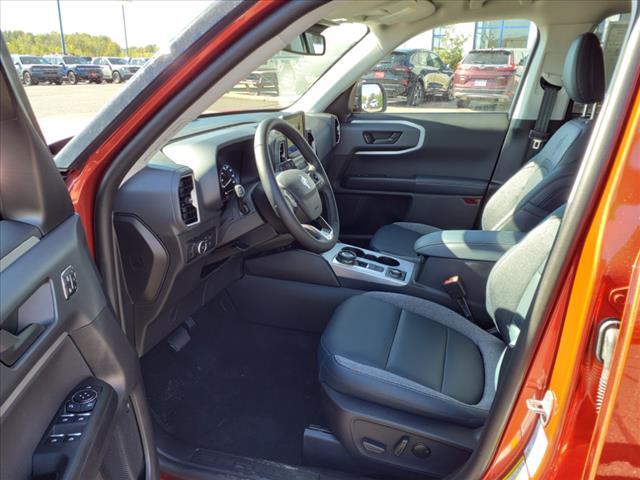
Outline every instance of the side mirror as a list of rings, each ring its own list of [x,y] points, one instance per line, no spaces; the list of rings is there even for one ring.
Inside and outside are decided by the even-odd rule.
[[[303,55],[316,56],[324,55],[326,48],[326,39],[322,34],[311,31],[307,31],[295,38],[286,48],[282,49],[287,52]]]
[[[387,107],[387,99],[385,90],[381,84],[374,82],[362,82],[357,88],[355,105],[357,111],[372,113],[384,112]]]

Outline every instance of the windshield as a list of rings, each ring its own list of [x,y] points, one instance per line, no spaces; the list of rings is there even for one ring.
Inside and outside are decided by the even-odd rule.
[[[293,104],[338,60],[368,32],[365,24],[344,23],[325,29],[322,34],[326,41],[326,52],[322,55],[302,55],[285,51],[280,51],[236,85],[206,110],[205,114],[239,111],[264,110],[277,110],[285,108]]]
[[[477,51],[475,52],[470,52],[465,58],[462,63],[465,64],[492,65],[504,65],[509,63],[509,57],[510,53],[506,51]]]
[[[24,64],[48,64],[48,62],[46,62],[44,58],[35,56],[20,56],[20,61]]]
[[[122,58],[110,57],[108,59],[110,63],[118,65],[125,65],[127,64],[126,60]]]
[[[81,58],[76,56],[63,56],[63,60],[65,64],[83,64],[90,63],[84,59]]]

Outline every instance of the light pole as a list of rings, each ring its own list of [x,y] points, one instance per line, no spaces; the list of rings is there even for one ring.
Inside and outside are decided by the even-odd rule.
[[[129,57],[129,49],[128,44],[127,31],[125,13],[125,9],[124,7],[125,3],[124,0],[121,4],[124,33],[125,45],[126,56]]]
[[[62,19],[61,15],[61,11],[60,0],[57,0],[57,6],[59,21],[60,35],[62,51],[63,55],[67,55],[66,48],[64,37]]]

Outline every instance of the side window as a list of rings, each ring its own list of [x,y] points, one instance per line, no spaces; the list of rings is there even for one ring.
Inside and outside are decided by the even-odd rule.
[[[433,63],[433,64],[437,69],[442,70],[446,67],[445,66],[441,60],[437,55],[432,53],[431,56]]]
[[[0,1],[0,31],[10,54],[22,57],[14,59],[14,64],[36,118],[47,142],[52,143],[77,135],[95,116],[101,108],[124,89],[128,81],[142,69],[132,69],[115,83],[104,71],[104,63],[93,59],[110,56],[125,64],[131,58],[149,59],[209,7],[211,2],[197,1],[184,2],[174,1],[149,2],[145,1],[100,2],[88,1]],[[62,65],[84,65],[68,75],[68,68],[61,68]]]
[[[363,81],[378,82],[385,90],[388,102],[387,112],[393,113],[452,110],[471,113],[485,111],[505,112],[509,110],[518,90],[529,57],[537,38],[537,27],[531,21],[508,19],[456,24],[439,27],[422,33],[405,42],[363,76]],[[400,56],[399,51],[422,48],[419,65],[433,67],[423,73],[404,69],[403,74],[389,74],[389,68],[382,69],[381,65],[387,66]],[[414,64],[418,64],[415,53],[411,58]]]

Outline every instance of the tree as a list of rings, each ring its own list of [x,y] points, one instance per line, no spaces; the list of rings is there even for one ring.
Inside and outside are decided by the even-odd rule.
[[[55,32],[44,34],[34,34],[22,31],[7,31],[3,33],[9,51],[13,54],[31,54],[36,55],[61,54],[62,52],[59,33]],[[65,40],[67,52],[74,55],[95,57],[102,56],[125,56],[124,49],[109,37],[104,35],[96,36],[84,33],[65,34]],[[155,54],[159,48],[155,45],[148,45],[140,47],[129,47],[131,57],[149,57]]]
[[[456,35],[452,27],[444,27],[445,30],[439,46],[435,48],[435,51],[444,63],[448,65],[452,68],[455,68],[459,62],[463,59],[464,45],[468,38],[468,36],[460,34]]]

